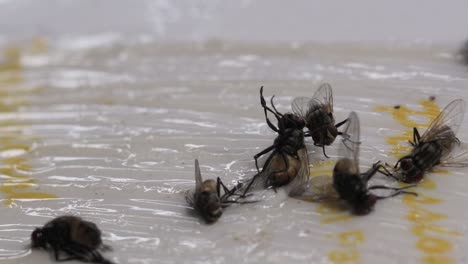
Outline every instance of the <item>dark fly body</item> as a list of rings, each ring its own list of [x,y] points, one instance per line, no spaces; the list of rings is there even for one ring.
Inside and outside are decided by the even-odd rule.
[[[404,189],[414,186],[409,186],[401,188],[394,188],[381,185],[368,186],[369,179],[385,168],[379,162],[375,163],[368,171],[360,174],[359,165],[359,159],[360,133],[359,120],[355,112],[353,112],[349,115],[347,124],[343,132],[343,136],[342,143],[339,148],[339,153],[341,157],[335,165],[331,182],[327,176],[319,176],[311,178],[306,184],[301,184],[308,186],[302,189],[302,194],[298,198],[315,201],[331,199],[339,199],[346,202],[349,206],[354,214],[361,215],[365,215],[371,212],[375,204],[378,200],[387,198],[402,194],[411,194],[415,195],[415,193],[404,191]],[[392,190],[393,192],[386,196],[380,196],[375,194],[370,191],[375,189],[381,189]]]
[[[110,250],[110,248],[102,243],[101,232],[95,224],[75,216],[60,216],[47,223],[41,228],[36,228],[31,235],[31,247],[34,249],[44,249],[52,252],[56,261],[60,261],[77,260],[85,262],[104,264],[110,264],[114,263],[106,259],[101,255],[100,251]]]
[[[198,161],[199,160],[195,159],[195,179],[196,185],[194,190],[186,193],[186,200],[208,223],[212,223],[218,220],[221,216],[223,212],[223,209],[233,203],[242,203],[237,201],[240,199],[231,199],[234,195],[236,187],[230,190],[223,184],[220,178],[216,180],[210,179],[203,181]],[[221,188],[223,188],[223,195],[221,195]]]
[[[440,164],[450,166],[450,165],[459,166],[465,164],[457,164],[453,159],[452,153],[455,147],[460,146],[460,142],[456,136],[456,134],[463,120],[465,109],[465,103],[461,98],[453,101],[443,109],[440,113],[421,137],[417,128],[413,128],[413,141],[409,141],[413,147],[412,152],[398,160],[394,167],[396,171],[388,176],[394,177],[401,181],[408,183],[418,182],[423,179],[425,173]]]
[[[299,175],[303,177],[305,173],[308,176],[308,159],[306,147],[304,143],[304,136],[303,129],[305,125],[304,121],[299,117],[291,113],[282,114],[276,108],[273,101],[274,95],[271,99],[271,108],[267,106],[266,102],[263,96],[263,87],[261,87],[260,94],[261,104],[264,110],[266,121],[269,127],[278,134],[272,145],[254,156],[258,173],[251,179],[243,183],[242,189],[244,196],[252,186],[262,186],[263,188],[272,187],[279,187],[288,184]],[[261,171],[258,166],[257,160],[262,156],[270,152],[269,158],[267,158]],[[277,127],[269,120],[268,112],[274,115],[277,121]]]
[[[328,146],[332,144],[337,136],[341,134],[337,129],[347,121],[345,120],[337,124],[336,125],[333,113],[333,97],[331,85],[324,82],[318,89],[311,98],[305,97],[298,97],[293,100],[292,105],[292,109],[295,114],[303,118],[308,129],[308,132],[304,135],[312,137],[315,146],[322,147],[324,155],[328,157],[325,152],[325,146]]]
[[[383,166],[377,162],[367,171],[363,173],[359,173],[359,156],[360,136],[360,130],[359,119],[355,112],[352,112],[348,118],[348,123],[343,132],[343,139],[339,151],[342,157],[335,165],[333,173],[333,186],[340,198],[346,201],[351,207],[354,213],[360,215],[364,215],[371,212],[377,200],[395,196],[401,194],[416,194],[402,190],[413,186],[398,188],[393,188],[381,185],[376,185],[368,187],[368,182]],[[375,189],[389,189],[395,191],[387,196],[378,196],[369,191]]]

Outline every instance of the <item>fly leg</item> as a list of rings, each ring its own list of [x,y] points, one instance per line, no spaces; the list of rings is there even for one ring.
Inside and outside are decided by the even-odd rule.
[[[273,95],[270,100],[271,105],[273,109],[276,113],[276,115],[281,116],[282,116],[284,115],[280,113],[276,108],[273,101],[275,96],[276,95]]]
[[[264,109],[264,113],[265,115],[266,121],[270,128],[276,132],[280,133],[279,132],[278,128],[272,124],[268,117],[267,111],[268,111],[274,114],[278,122],[279,122],[280,118],[280,116],[274,111],[269,108],[266,104],[266,102],[263,96],[263,85],[260,90],[261,104]]]
[[[255,180],[261,175],[261,172],[258,172],[257,174],[253,176],[253,177],[249,182],[249,183],[243,193],[242,196],[246,197],[246,194],[252,185]],[[269,164],[272,159],[277,152],[275,149],[267,159],[265,162],[264,167],[270,166],[269,165]],[[263,173],[263,170],[262,171]]]
[[[260,173],[259,167],[258,164],[258,158],[259,158],[263,155],[269,152],[276,147],[274,146],[276,145],[273,145],[263,150],[259,153],[254,156],[256,168],[258,173]]]
[[[415,126],[413,129],[413,141],[408,140],[410,141],[408,142],[414,147],[418,145],[420,141],[420,137],[421,138],[418,130]]]
[[[314,146],[321,147],[322,147],[323,153],[326,158],[328,158],[330,157],[326,154],[325,149],[325,144],[323,144],[324,140],[324,134],[322,133],[320,133],[320,142],[314,142]],[[317,130],[320,129],[319,127]],[[315,129],[314,132],[316,131]]]
[[[325,145],[323,144],[318,143],[314,143],[314,146],[321,147],[322,147],[323,153],[326,158],[331,158],[326,154],[325,149]]]
[[[398,181],[400,181],[400,179],[392,174],[386,167],[387,166],[381,165],[379,164],[380,167],[378,171],[379,172],[384,175],[388,177],[390,177]],[[386,164],[384,165],[389,165],[387,164]],[[376,165],[375,163],[374,165]]]
[[[248,196],[250,195],[245,195],[237,194],[234,193],[238,190],[238,186],[234,186],[231,190],[226,186],[225,185],[219,177],[217,179],[217,193],[219,198],[220,196],[221,201],[227,201],[228,198],[234,195],[239,196],[239,198],[237,199],[243,198]],[[223,196],[221,196],[221,187],[222,187],[224,192]]]
[[[326,158],[331,158],[326,154],[325,149],[325,145],[322,145],[322,147],[323,153]]]
[[[218,197],[221,197],[220,192],[221,192],[220,187],[223,187],[223,190],[225,194],[228,193],[230,193],[230,191],[224,184],[221,180],[220,177],[217,177],[217,185],[216,190],[217,188],[217,193]],[[233,189],[234,191],[234,188]]]
[[[347,119],[344,120],[336,124],[335,127],[338,128],[344,124],[349,120]],[[338,132],[338,135],[342,135],[342,132]]]
[[[362,174],[361,175],[362,178],[365,183],[366,183],[380,170],[383,166],[384,165],[380,164],[380,161],[378,161],[372,165],[372,168],[371,168],[366,172]]]
[[[368,188],[368,190],[377,189],[383,189],[392,190],[396,191],[387,196],[376,196],[378,200],[379,199],[384,199],[396,196],[401,194],[405,194],[417,196],[418,194],[415,192],[405,191],[405,189],[411,188],[417,186],[415,185],[410,185],[403,187],[397,188],[384,186],[382,185],[376,185]]]

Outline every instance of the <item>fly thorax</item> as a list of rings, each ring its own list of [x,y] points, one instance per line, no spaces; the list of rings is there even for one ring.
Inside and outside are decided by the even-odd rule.
[[[413,165],[420,169],[420,170],[424,170],[432,167],[437,164],[440,160],[442,153],[442,147],[438,141],[431,141],[433,142],[428,142],[420,144],[416,146],[413,152]]]
[[[337,170],[336,165],[333,175],[333,185],[337,193],[339,194],[340,198],[349,202],[352,203],[357,200],[361,197],[366,194],[366,185],[362,181],[358,175],[349,173],[349,170],[345,171]]]
[[[293,130],[289,139],[289,145],[293,146],[297,149],[299,149],[303,147],[304,145],[304,134],[302,130],[295,129],[294,132]]]

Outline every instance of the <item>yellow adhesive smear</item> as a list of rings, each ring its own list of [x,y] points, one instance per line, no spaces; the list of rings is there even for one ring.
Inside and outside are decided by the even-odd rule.
[[[324,175],[332,175],[332,171],[334,166],[336,162],[335,160],[327,160],[325,161],[321,161],[310,165],[310,176],[312,177]]]
[[[341,250],[334,250],[329,253],[328,256],[329,261],[334,264],[344,264],[359,263],[361,258],[361,256],[360,252],[355,249],[345,249]]]
[[[425,256],[422,260],[422,263],[427,264],[454,264],[456,263],[455,260],[449,257],[441,255],[427,255],[429,256]]]
[[[338,239],[341,246],[355,246],[360,245],[364,243],[364,235],[363,231],[359,230],[353,230],[351,231],[343,232],[338,234]]]
[[[403,203],[411,209],[407,214],[406,217],[413,225],[410,232],[417,237],[416,247],[423,255],[421,262],[425,264],[452,264],[456,263],[454,259],[444,254],[448,254],[452,252],[454,247],[452,242],[446,239],[446,237],[462,235],[457,231],[449,229],[436,224],[439,221],[448,218],[448,215],[433,212],[426,207],[436,204],[441,203],[441,199],[420,193],[417,197],[408,195],[403,198]],[[401,134],[387,138],[386,142],[392,146],[391,154],[398,159],[411,152],[412,148],[408,143],[408,140],[413,140],[413,128],[427,128],[430,124],[440,113],[440,109],[435,102],[425,100],[419,102],[423,109],[422,111],[412,110],[405,106],[400,106],[399,110],[393,107],[379,106],[374,110],[382,112],[389,112],[396,121],[409,129]],[[426,190],[433,190],[437,188],[436,182],[426,178],[417,187]],[[427,122],[423,123],[414,122],[411,118],[413,116],[419,116],[427,118]],[[437,173],[449,174],[447,170],[438,170]],[[424,134],[424,131],[419,132]]]
[[[0,187],[0,192],[5,194],[4,204],[8,205],[12,205],[14,199],[45,199],[58,198],[55,195],[36,191],[30,189],[38,188],[37,181],[24,174],[31,170],[31,166],[27,164],[26,160],[20,156],[16,156],[2,160],[2,166],[0,173],[4,179]],[[11,47],[3,50],[5,60],[0,63],[0,77],[2,72],[7,72],[6,77],[0,79],[0,96],[7,97],[10,93],[9,86],[16,85],[23,81],[22,73],[23,67],[21,64],[21,50],[16,47]],[[25,154],[31,151],[31,148],[34,138],[29,137],[27,141],[19,128],[7,135],[0,136],[0,152],[7,152],[11,153],[13,151]],[[15,112],[22,106],[24,106],[25,102],[17,100],[8,105],[0,105],[0,111]],[[46,51],[47,46],[43,40],[36,40],[32,46],[32,50],[37,53]],[[13,120],[0,122],[0,126],[4,126],[22,127],[27,125]],[[25,93],[29,91],[35,91],[35,89],[26,89]]]

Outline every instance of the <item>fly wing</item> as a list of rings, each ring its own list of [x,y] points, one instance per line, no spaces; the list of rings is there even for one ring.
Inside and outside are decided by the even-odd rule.
[[[201,188],[202,184],[202,178],[200,169],[198,159],[195,159],[195,188],[192,190],[190,190],[186,191],[185,196],[185,198],[188,204],[192,206],[194,206],[195,202],[195,193]]]
[[[465,111],[465,104],[462,99],[458,99],[453,101],[444,108],[441,112],[431,124],[421,137],[420,141],[425,142],[429,142],[435,140],[442,140],[446,139],[451,140],[456,134],[463,120]]]
[[[194,187],[198,190],[202,185],[202,178],[200,169],[198,159],[195,159],[195,180],[196,186]]]
[[[306,201],[317,202],[339,200],[339,196],[335,190],[333,186],[333,180],[332,176],[326,175],[322,175],[318,176],[311,177],[308,181],[307,189],[301,190],[301,193],[297,193],[293,196],[294,198]],[[291,193],[290,191],[290,196],[292,196]]]
[[[322,105],[328,106],[328,110],[331,114],[333,111],[333,96],[332,89],[331,85],[327,83],[322,83],[312,97],[312,99]]]
[[[290,184],[286,187],[288,192],[289,196],[294,197],[300,195],[304,192],[309,188],[309,179],[310,175],[309,166],[309,162],[307,150],[306,148],[303,148],[298,151],[298,155],[300,162],[301,165],[299,170],[296,176]]]
[[[193,207],[195,204],[195,198],[193,197],[195,197],[194,193],[195,195],[195,190],[187,190],[185,193],[185,198],[188,204]]]
[[[267,185],[268,175],[270,175],[273,171],[273,170],[269,164],[271,160],[272,159],[268,158],[267,161],[263,167],[262,171],[247,179],[241,181],[240,183],[241,185],[236,192],[238,194],[243,194],[248,187],[248,192],[255,191],[257,191],[261,189],[265,189],[266,185]]]
[[[345,127],[342,133],[342,143],[339,148],[339,155],[343,158],[349,159],[353,164],[354,168],[352,168],[352,171],[359,173],[359,147],[361,143],[360,140],[360,125],[358,116],[355,112],[351,112],[349,116]]]
[[[295,114],[302,117],[306,117],[308,112],[312,105],[311,104],[315,102],[315,101],[308,97],[297,97],[295,98],[294,98],[291,104],[292,110]]]
[[[441,161],[440,166],[449,167],[468,167],[468,144],[466,143],[459,143],[455,148],[450,154],[445,157],[443,161]]]

